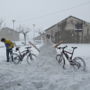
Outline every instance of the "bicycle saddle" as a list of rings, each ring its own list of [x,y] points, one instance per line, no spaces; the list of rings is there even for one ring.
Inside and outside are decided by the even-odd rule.
[[[62,49],[61,48],[63,49],[67,47],[67,45],[63,47],[58,47],[58,49]]]

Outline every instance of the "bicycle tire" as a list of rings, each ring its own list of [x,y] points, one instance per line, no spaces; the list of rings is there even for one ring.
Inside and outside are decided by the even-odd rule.
[[[61,61],[62,63],[61,55],[59,54],[56,55],[56,59],[60,65]]]
[[[86,64],[83,58],[79,57],[75,57],[73,60],[74,62],[74,66],[73,64],[74,68],[85,71],[86,69]]]
[[[10,54],[9,55],[9,62],[13,62],[12,58],[14,58],[12,56],[14,55]]]
[[[60,65],[62,65],[63,68],[65,68],[65,59],[61,54],[57,54],[56,59]]]
[[[15,64],[19,64],[21,60],[20,59],[19,55],[17,53],[13,53],[13,63]]]
[[[33,63],[31,62],[36,59],[36,55],[34,54],[29,54],[27,57],[27,63],[29,64]]]

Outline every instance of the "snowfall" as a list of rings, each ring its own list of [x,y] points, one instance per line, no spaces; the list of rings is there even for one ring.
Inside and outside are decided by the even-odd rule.
[[[34,48],[32,46],[32,52],[36,54],[37,56],[35,60],[33,60],[31,64],[28,64],[25,58],[22,62],[23,63],[17,64],[17,65],[11,62],[6,62],[6,57],[5,48],[3,44],[1,43],[0,52],[0,90],[90,90],[90,44],[63,44],[63,43],[59,46],[63,46],[67,45],[69,50],[71,51],[73,49],[70,47],[74,46],[78,47],[75,51],[74,57],[75,56],[79,56],[83,58],[85,60],[86,64],[86,71],[75,70],[69,67],[69,64],[68,67],[65,69],[63,69],[58,63],[55,58],[57,54],[59,51],[55,49],[51,43],[40,43],[36,44],[37,46],[40,50],[40,52],[39,52]],[[21,46],[21,51],[25,50],[25,46]],[[19,46],[19,43],[15,43],[18,44]],[[3,45],[3,48],[2,46]]]

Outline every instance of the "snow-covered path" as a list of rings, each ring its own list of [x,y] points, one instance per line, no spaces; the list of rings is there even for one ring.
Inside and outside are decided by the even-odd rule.
[[[54,49],[51,44],[45,44],[44,46],[40,48],[40,53],[38,57],[36,59],[31,65],[26,64],[28,63],[23,63],[16,65],[15,65],[12,63],[2,62],[4,61],[0,60],[0,90],[89,90],[90,86],[90,59],[89,61],[90,57],[89,54],[83,54],[88,50],[88,53],[90,48],[88,49],[87,47],[89,47],[90,45],[82,46],[83,45],[78,45],[79,49],[76,54],[77,55],[81,54],[81,55],[86,61],[87,66],[87,70],[86,72],[80,71],[73,71],[72,69],[68,69],[64,70],[62,68],[57,62],[55,59],[56,53],[55,47]],[[1,59],[2,59],[1,56],[3,56],[1,53],[0,58]],[[84,51],[84,53],[81,52]],[[70,44],[69,46],[71,46]]]

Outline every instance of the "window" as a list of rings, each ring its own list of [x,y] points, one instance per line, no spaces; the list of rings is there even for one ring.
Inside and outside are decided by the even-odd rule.
[[[47,39],[50,39],[50,35],[48,33],[46,36]]]
[[[78,23],[75,25],[75,29],[79,30],[77,29],[83,29],[83,24],[82,23]]]

